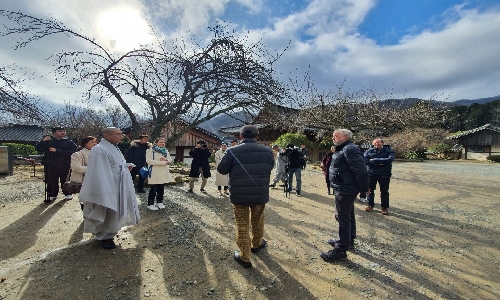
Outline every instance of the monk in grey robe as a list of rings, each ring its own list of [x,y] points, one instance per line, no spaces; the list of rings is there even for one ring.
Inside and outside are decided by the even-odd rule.
[[[84,220],[84,232],[95,234],[96,239],[100,241],[102,247],[106,249],[112,249],[116,248],[113,238],[123,226],[125,226],[137,224],[140,218],[133,182],[130,175],[130,169],[134,166],[129,166],[126,162],[125,158],[116,145],[123,140],[123,134],[119,128],[110,127],[103,130],[103,137],[98,145],[92,148],[89,155],[86,173],[79,197],[84,206],[83,212]]]

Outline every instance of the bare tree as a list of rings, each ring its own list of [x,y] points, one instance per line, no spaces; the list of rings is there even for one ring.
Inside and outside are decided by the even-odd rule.
[[[245,39],[239,39],[224,31],[224,27],[217,25],[210,30],[215,36],[207,45],[194,44],[195,48],[189,49],[180,41],[168,50],[157,50],[145,48],[133,50],[123,54],[115,54],[98,44],[95,40],[69,28],[53,19],[42,19],[15,12],[0,10],[0,15],[14,22],[18,26],[5,28],[2,36],[17,35],[22,37],[16,47],[24,47],[33,42],[55,34],[63,34],[71,38],[82,39],[92,47],[93,51],[65,51],[54,56],[57,66],[56,72],[74,84],[85,82],[88,86],[88,98],[96,97],[102,102],[111,97],[115,98],[128,115],[135,134],[140,132],[139,114],[134,111],[133,106],[143,107],[155,125],[151,134],[153,138],[159,136],[167,123],[187,122],[188,126],[179,127],[168,142],[170,147],[184,133],[201,123],[218,115],[244,110],[252,113],[267,101],[278,102],[285,90],[274,77],[272,66],[280,55],[275,57],[268,54],[260,42],[248,46]]]
[[[356,142],[368,142],[376,136],[387,136],[408,129],[441,127],[447,120],[449,108],[443,104],[433,100],[407,99],[402,100],[398,99],[389,100],[391,95],[380,95],[370,89],[354,92],[346,91],[342,84],[326,91],[318,89],[307,75],[301,80],[290,80],[291,84],[287,94],[287,98],[290,107],[269,108],[264,122],[275,128],[281,128],[285,127],[287,131],[302,133],[308,131],[315,131],[317,141],[321,141],[330,136],[333,129],[338,128],[348,128],[355,134]]]
[[[14,78],[14,72],[8,67],[4,66],[0,68],[0,114],[3,120],[9,120],[16,121],[16,123],[30,122],[31,124],[36,123],[43,124],[48,121],[48,115],[47,111],[51,108],[49,106],[45,107],[40,105],[40,100],[32,96],[29,91],[21,86],[23,79],[18,78]],[[28,78],[24,78],[24,80],[28,80]]]

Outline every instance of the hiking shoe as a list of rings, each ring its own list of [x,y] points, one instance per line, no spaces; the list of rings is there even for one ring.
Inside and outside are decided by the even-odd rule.
[[[157,206],[153,205],[148,205],[147,208],[147,210],[156,211],[160,210],[159,209]]]
[[[165,209],[165,205],[162,203],[157,203],[156,207],[159,209]]]
[[[346,251],[343,251],[337,248],[330,250],[329,251],[325,253],[325,252],[320,253],[320,256],[324,261],[329,262],[334,262],[344,260],[348,259],[347,258],[347,256]]]
[[[235,251],[234,254],[234,260],[244,268],[250,268],[252,267],[252,263],[250,262],[245,262],[241,260],[240,253],[239,251]]]
[[[326,242],[330,245],[335,248],[338,248],[340,240],[341,239],[330,239]],[[351,250],[355,248],[355,244],[354,239],[352,239],[350,245],[349,250]]]
[[[388,210],[386,208],[382,208],[381,213],[383,215],[388,215]]]
[[[365,198],[359,198],[359,201],[363,203],[368,203],[368,200]]]
[[[365,211],[368,212],[372,211],[373,210],[373,206],[368,205],[368,206],[365,207]]]
[[[258,252],[262,249],[266,247],[267,243],[268,242],[264,239],[262,239],[261,245],[255,248],[251,248],[251,252],[253,253],[257,253]]]

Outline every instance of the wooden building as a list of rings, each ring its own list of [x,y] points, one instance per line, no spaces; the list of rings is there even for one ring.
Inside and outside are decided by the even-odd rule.
[[[446,138],[449,139],[454,140],[461,145],[461,157],[464,159],[486,160],[489,155],[500,155],[500,127],[489,124],[467,131],[462,132]]]

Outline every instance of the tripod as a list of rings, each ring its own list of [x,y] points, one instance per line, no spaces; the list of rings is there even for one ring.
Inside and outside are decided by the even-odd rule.
[[[48,180],[50,180],[51,176],[52,154],[50,151],[46,150],[46,157],[44,167],[44,203],[51,203],[51,201],[49,197],[48,186]]]
[[[289,183],[289,161],[288,159],[285,165],[285,174],[284,172],[285,178],[284,189],[285,197],[289,198],[290,194]]]

